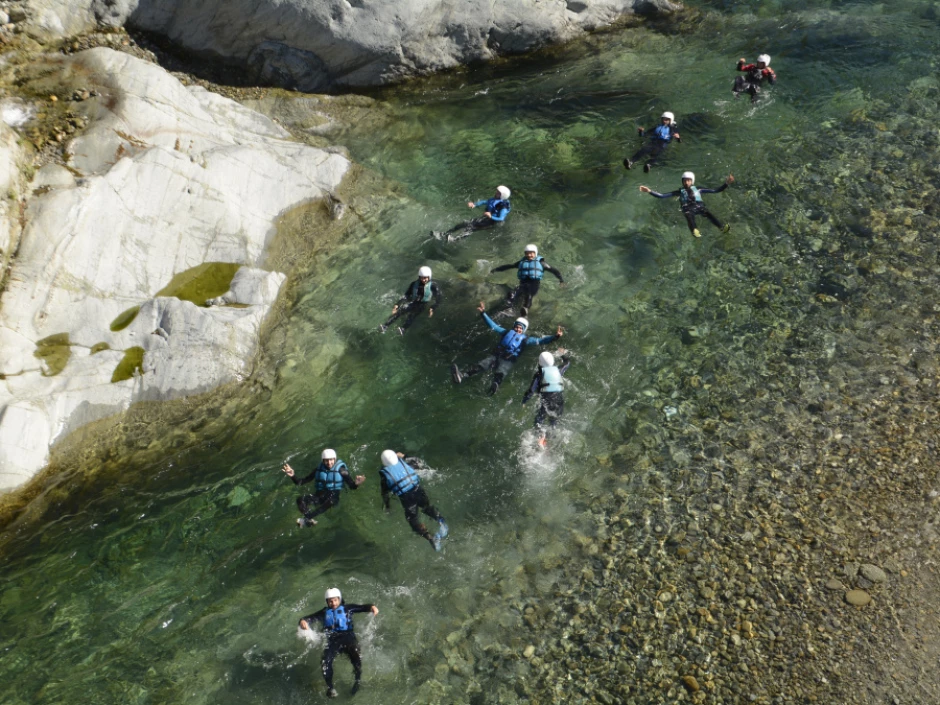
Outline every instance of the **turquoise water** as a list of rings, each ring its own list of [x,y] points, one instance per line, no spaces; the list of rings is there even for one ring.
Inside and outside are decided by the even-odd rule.
[[[267,356],[276,366],[270,391],[246,389],[241,400],[212,409],[203,429],[169,429],[157,455],[124,442],[106,480],[61,488],[45,510],[4,530],[0,606],[0,692],[5,703],[299,703],[322,699],[318,643],[299,637],[295,620],[321,606],[323,589],[338,585],[350,602],[377,602],[380,616],[356,618],[366,658],[366,686],[356,702],[511,702],[517,666],[500,654],[550,636],[520,631],[522,607],[559,580],[591,502],[622,486],[639,500],[658,492],[649,479],[688,466],[698,447],[658,450],[665,422],[699,425],[726,411],[711,395],[753,395],[768,379],[766,359],[791,345],[808,349],[808,363],[843,345],[843,333],[881,315],[868,307],[891,287],[873,280],[863,306],[845,312],[838,299],[862,287],[858,270],[898,267],[901,230],[917,231],[925,208],[921,189],[936,162],[938,20],[933,3],[740,3],[709,3],[680,24],[618,30],[550,55],[504,63],[385,91],[390,116],[382,128],[350,129],[337,137],[357,161],[386,178],[390,190],[351,203],[357,222],[342,241],[306,261],[289,286],[287,314],[271,330]],[[536,356],[518,364],[496,398],[485,397],[485,378],[451,387],[446,366],[481,359],[495,341],[473,310],[480,299],[495,307],[513,276],[487,274],[492,266],[515,260],[531,241],[570,281],[565,290],[549,277],[530,316],[536,334],[564,326],[573,358],[564,429],[548,453],[536,452],[530,426],[533,407],[518,404]],[[398,506],[382,515],[376,461],[383,447],[409,449],[435,468],[425,485],[453,533],[440,555],[411,534]],[[296,530],[295,489],[278,470],[285,458],[305,475],[328,445],[368,481],[310,531]],[[686,168],[711,187],[733,172],[738,184],[706,201],[733,229],[725,235],[704,223],[702,240],[692,240],[674,203],[640,195],[637,185],[672,191]],[[446,306],[403,338],[377,334],[376,327],[421,264],[429,264],[445,290]],[[508,225],[447,246],[427,236],[469,216],[465,201],[488,196],[499,182],[514,189]],[[634,128],[651,125],[664,109],[676,113],[684,139],[651,174],[624,171],[619,161],[639,146]],[[730,95],[735,60],[769,51],[781,81],[755,107]],[[635,545],[646,545],[657,522],[673,521],[666,505],[638,525]],[[872,242],[864,231],[884,222],[897,226],[897,239]],[[693,469],[687,480],[707,498],[709,480]],[[344,697],[352,676],[342,659],[336,677]],[[861,348],[842,353],[870,364]]]

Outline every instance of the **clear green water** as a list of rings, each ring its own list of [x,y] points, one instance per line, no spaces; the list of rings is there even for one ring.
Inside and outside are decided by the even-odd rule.
[[[271,393],[220,409],[226,430],[181,441],[168,429],[164,458],[155,464],[129,452],[119,477],[51,503],[41,520],[12,524],[2,537],[0,696],[4,703],[299,703],[322,699],[318,645],[298,638],[297,617],[320,607],[324,588],[337,584],[351,602],[377,601],[381,615],[357,620],[365,651],[367,687],[356,702],[511,702],[513,669],[495,659],[472,666],[455,644],[522,646],[538,636],[519,636],[517,610],[531,594],[552,587],[591,499],[621,485],[642,496],[653,468],[627,460],[652,447],[671,407],[691,424],[721,410],[708,407],[709,385],[751,393],[762,384],[763,356],[779,349],[806,314],[800,305],[843,269],[820,261],[846,228],[865,228],[872,211],[888,210],[891,181],[915,182],[936,160],[936,139],[915,150],[891,151],[936,131],[938,23],[932,3],[712,3],[678,28],[621,30],[558,53],[388,90],[391,120],[339,136],[355,159],[397,185],[400,196],[384,192],[345,241],[317,256],[291,283],[289,312],[270,332],[269,356],[278,365]],[[494,342],[474,314],[476,300],[498,301],[510,276],[486,276],[488,265],[512,260],[531,241],[571,280],[566,291],[547,281],[531,317],[538,333],[566,326],[565,345],[575,352],[563,440],[546,456],[532,452],[531,409],[518,404],[533,360],[519,364],[495,400],[484,396],[483,380],[451,388],[446,365],[480,359]],[[437,469],[426,488],[453,528],[441,555],[411,534],[396,505],[388,518],[380,512],[376,458],[384,447],[411,448]],[[278,471],[284,458],[306,472],[328,445],[369,481],[309,532],[294,529],[296,489]],[[708,187],[733,171],[739,185],[708,199],[713,211],[734,226],[726,236],[704,224],[702,241],[692,240],[674,203],[639,196],[637,184],[672,190],[686,168]],[[403,339],[374,330],[420,264],[431,264],[447,295],[444,309]],[[467,216],[466,199],[486,197],[498,182],[513,188],[513,212],[506,227],[445,248],[426,235]],[[685,139],[652,174],[625,173],[618,162],[638,145],[634,130],[667,109],[676,113]],[[730,98],[734,61],[770,52],[781,81],[757,107]],[[836,327],[802,333],[826,344]],[[336,677],[344,693],[351,676],[343,661]],[[639,526],[636,543],[648,542],[648,527]],[[898,208],[911,195],[898,189]]]

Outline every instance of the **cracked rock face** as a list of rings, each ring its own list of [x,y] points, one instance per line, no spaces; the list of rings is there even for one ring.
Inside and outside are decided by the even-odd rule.
[[[80,17],[88,24],[123,25],[164,35],[183,48],[245,63],[252,80],[309,92],[321,91],[338,86],[362,86],[388,83],[508,53],[519,53],[568,40],[632,14],[651,15],[673,11],[681,5],[667,0],[412,0],[200,0],[79,0],[29,0],[36,9],[36,30],[62,34],[56,27],[73,27]]]
[[[258,329],[286,276],[258,269],[277,217],[288,208],[324,196],[339,185],[350,164],[344,156],[294,143],[283,129],[264,116],[201,88],[186,88],[160,67],[108,49],[95,49],[60,61],[62,70],[80,76],[97,90],[90,126],[69,146],[69,169],[42,169],[36,177],[42,186],[28,202],[19,249],[0,307],[0,489],[19,485],[46,464],[50,444],[67,431],[120,411],[139,400],[165,400],[208,390],[247,375],[258,343]],[[207,263],[223,263],[232,282],[220,305],[209,308],[166,294],[174,278]]]

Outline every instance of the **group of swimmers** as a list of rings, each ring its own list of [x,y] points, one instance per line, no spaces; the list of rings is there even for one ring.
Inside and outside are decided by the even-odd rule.
[[[450,369],[454,384],[482,372],[494,372],[488,394],[495,394],[519,357],[528,347],[548,345],[564,336],[560,325],[552,336],[527,336],[528,317],[545,272],[553,274],[564,287],[564,276],[541,256],[535,244],[525,245],[522,259],[493,268],[492,272],[515,270],[518,282],[497,315],[510,315],[518,303],[521,313],[509,330],[497,324],[487,313],[484,301],[477,308],[485,324],[500,337],[490,355],[462,370],[455,364]],[[398,496],[411,529],[439,551],[449,526],[421,487],[417,469],[428,469],[422,459],[386,449],[380,454],[380,489],[385,511],[389,510],[390,495]],[[333,684],[333,663],[337,655],[346,652],[353,666],[355,678],[352,694],[360,689],[362,670],[361,653],[353,628],[352,614],[361,613],[379,614],[376,604],[345,604],[337,587],[325,590],[326,607],[300,620],[300,627],[306,631],[316,622],[326,631],[327,643],[321,663],[329,698],[338,696]],[[345,462],[338,459],[334,449],[323,449],[319,466],[301,479],[287,462],[282,469],[296,486],[315,482],[315,493],[299,497],[296,504],[302,515],[297,524],[303,528],[317,525],[316,517],[338,505],[343,486],[355,491],[366,479],[363,475],[352,476]],[[571,363],[570,355],[560,347],[558,361],[551,352],[541,352],[535,374],[522,399],[523,404],[537,394],[540,400],[535,419],[539,446],[546,446],[545,421],[552,429],[564,412],[564,376]],[[401,298],[394,305],[390,316],[379,328],[384,334],[398,319],[405,318],[396,330],[402,336],[425,310],[431,318],[444,297],[440,286],[432,280],[432,268],[423,265]],[[688,170],[681,175],[682,188],[663,194],[641,184],[640,191],[658,198],[678,198],[692,236],[701,237],[694,217],[700,214],[725,233],[731,229],[706,208],[701,195],[721,192],[735,181],[731,174],[718,189],[695,187],[695,175]],[[432,236],[452,243],[477,231],[501,225],[511,210],[510,189],[500,184],[492,198],[467,203],[470,208],[484,207],[483,216],[463,222],[444,232],[432,232]],[[661,115],[661,124],[647,130],[639,128],[640,137],[650,133],[648,142],[623,163],[628,170],[645,157],[644,171],[649,173],[673,139],[682,142],[673,113],[667,111]],[[737,77],[732,88],[735,97],[745,92],[755,101],[764,82],[776,83],[769,56],[763,53],[753,65],[740,58],[736,69],[745,75]],[[438,531],[432,534],[419,518],[419,512],[438,522]]]

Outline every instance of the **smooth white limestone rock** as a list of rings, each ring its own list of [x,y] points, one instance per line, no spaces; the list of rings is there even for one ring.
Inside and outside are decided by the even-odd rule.
[[[201,88],[186,88],[160,67],[108,49],[96,49],[62,60],[63,70],[77,73],[101,94],[95,99],[97,114],[88,129],[69,146],[70,166],[81,175],[70,182],[59,169],[42,169],[33,184],[47,185],[29,200],[20,246],[0,307],[0,490],[25,482],[46,463],[51,442],[81,425],[117,413],[138,400],[164,400],[205,391],[249,375],[262,321],[286,276],[258,269],[279,215],[292,207],[336,189],[350,165],[343,155],[291,142],[288,133],[268,118]],[[248,307],[204,307],[158,294],[176,275],[205,263],[242,264],[222,301]],[[38,341],[67,334],[70,357],[57,375],[45,359],[36,356]],[[143,375],[112,383],[111,378],[128,348],[143,348]],[[122,312],[140,306],[132,323],[116,333],[109,326]]]

